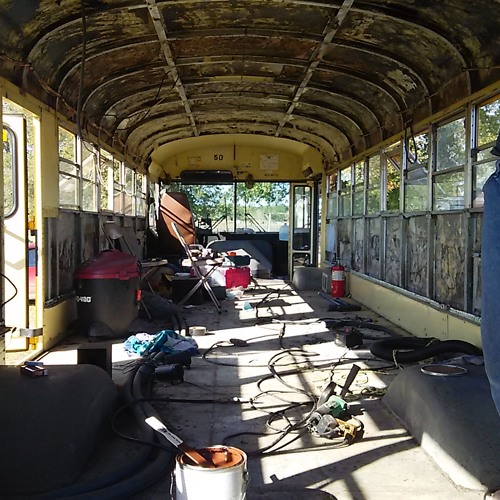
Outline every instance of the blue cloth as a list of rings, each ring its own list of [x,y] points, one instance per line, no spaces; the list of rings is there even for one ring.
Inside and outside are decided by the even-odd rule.
[[[172,330],[163,330],[154,335],[144,334],[131,335],[124,343],[124,349],[134,354],[144,355],[149,353],[162,351],[169,353],[181,351],[186,351],[193,355],[198,354],[198,346],[195,340],[181,335]]]
[[[492,396],[499,415],[500,413],[500,280],[500,159],[496,163],[496,171],[492,174],[483,187],[484,199],[484,209],[482,233],[481,256],[482,293],[481,322],[481,335],[486,373],[490,384]]]

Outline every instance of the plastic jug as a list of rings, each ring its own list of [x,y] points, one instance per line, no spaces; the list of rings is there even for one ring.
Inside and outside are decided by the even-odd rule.
[[[279,240],[284,241],[288,241],[289,237],[289,228],[286,222],[279,228]]]

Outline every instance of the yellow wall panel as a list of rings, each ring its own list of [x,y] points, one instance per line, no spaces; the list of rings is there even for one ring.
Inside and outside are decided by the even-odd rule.
[[[348,279],[349,291],[353,299],[376,312],[401,328],[418,337],[433,337],[443,340],[462,340],[481,347],[480,326],[471,321],[458,317],[438,308],[397,292],[357,275],[349,274]]]

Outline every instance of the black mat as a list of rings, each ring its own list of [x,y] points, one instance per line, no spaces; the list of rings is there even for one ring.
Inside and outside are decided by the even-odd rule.
[[[500,484],[500,469],[498,465],[500,454],[500,418],[494,406],[488,381],[483,366],[463,365],[468,371],[465,375],[447,377],[422,374],[420,365],[406,367],[391,384],[383,400],[386,405],[392,410],[416,439],[443,470],[455,483],[468,488],[497,488]]]
[[[104,422],[109,418],[116,399],[116,388],[106,371],[94,365],[67,365],[61,366],[48,366],[48,376],[31,378],[21,375],[19,367],[0,366],[0,441],[1,445],[0,462],[0,495],[25,495],[49,491],[72,483],[78,478],[94,449]]]

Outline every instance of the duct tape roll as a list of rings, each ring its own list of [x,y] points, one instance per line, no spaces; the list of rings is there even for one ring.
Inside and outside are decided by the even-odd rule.
[[[194,337],[197,336],[202,336],[206,335],[207,330],[206,327],[202,326],[191,326],[193,327],[189,327],[189,335]]]

